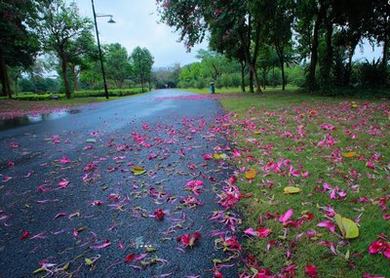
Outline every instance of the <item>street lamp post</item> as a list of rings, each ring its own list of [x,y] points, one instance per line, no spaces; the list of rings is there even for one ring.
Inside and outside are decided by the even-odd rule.
[[[105,95],[106,99],[109,99],[109,94],[106,79],[104,64],[103,59],[103,54],[101,49],[100,40],[97,22],[97,17],[105,17],[110,17],[110,20],[107,22],[110,23],[115,23],[115,22],[112,17],[114,16],[110,15],[99,15],[97,16],[96,13],[95,9],[94,0],[91,0],[93,14],[95,27],[99,54],[100,61],[102,74],[103,78]]]

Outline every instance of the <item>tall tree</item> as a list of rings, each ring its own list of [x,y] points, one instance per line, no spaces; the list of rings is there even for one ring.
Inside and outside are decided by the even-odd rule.
[[[133,68],[133,71],[137,81],[141,83],[142,91],[144,91],[145,83],[148,82],[149,84],[149,89],[151,89],[152,68],[154,61],[154,59],[150,52],[147,48],[136,47],[133,51],[130,57],[131,64]]]
[[[53,0],[43,8],[43,16],[39,30],[46,50],[55,52],[60,61],[62,75],[64,83],[66,97],[71,98],[71,88],[68,74],[69,64],[74,57],[74,46],[76,42],[82,35],[91,30],[92,25],[89,19],[80,16],[75,2],[68,4],[63,0]]]
[[[38,14],[38,6],[36,1],[30,0],[20,0],[16,1],[12,0],[0,0],[0,77],[2,88],[1,96],[12,96],[8,67],[27,67],[33,64],[34,59],[39,49],[39,43],[37,35],[32,31],[35,26]]]
[[[114,44],[110,44],[105,47],[105,56],[104,54],[106,67],[107,77],[114,82],[117,88],[122,88],[124,81],[130,77],[132,69],[129,62],[129,58],[128,53],[125,47],[121,46],[118,42]]]
[[[212,1],[203,0],[199,1],[187,0],[182,1],[176,0],[167,1],[161,0],[157,0],[162,21],[175,28],[180,31],[180,39],[185,42],[189,49],[203,40],[207,31],[211,33],[212,38],[216,33],[220,38],[229,37],[232,43],[231,37],[235,37],[236,41],[240,41],[243,57],[244,55],[249,72],[250,91],[254,92],[253,81],[256,81],[256,88],[257,92],[261,92],[260,81],[257,75],[256,63],[259,52],[262,27],[262,20],[259,16],[256,1],[250,0]],[[223,44],[220,44],[218,50],[223,53]],[[226,49],[232,46],[230,44],[225,44]]]
[[[72,40],[69,46],[69,67],[71,75],[73,79],[73,88],[76,92],[79,88],[79,81],[81,70],[85,69],[88,65],[88,61],[96,61],[99,59],[98,54],[98,50],[93,36],[90,30],[85,30],[74,40]]]
[[[287,58],[287,49],[292,49],[292,25],[294,17],[294,2],[291,0],[278,0],[274,1],[260,1],[258,7],[263,14],[264,28],[264,34],[266,42],[274,48],[278,57],[282,75],[282,90],[285,90],[286,81],[285,72],[285,65]]]

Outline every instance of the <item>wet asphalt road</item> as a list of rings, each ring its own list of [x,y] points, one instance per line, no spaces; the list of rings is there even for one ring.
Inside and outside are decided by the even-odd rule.
[[[179,90],[161,90],[145,94],[84,107],[77,113],[60,118],[0,131],[0,220],[0,277],[38,277],[51,274],[57,277],[67,277],[70,272],[75,277],[184,277],[194,275],[201,277],[212,277],[213,259],[223,259],[229,256],[214,248],[214,239],[209,233],[225,229],[208,219],[213,211],[222,209],[217,205],[215,192],[229,175],[230,170],[223,162],[203,161],[202,154],[214,152],[213,147],[226,145],[225,139],[208,131],[208,127],[222,111],[218,101],[210,99],[187,99],[190,94]],[[184,189],[186,182],[193,179],[204,180],[205,191],[197,198],[204,204],[193,208],[184,207],[180,202],[185,196],[195,196]],[[181,249],[176,239],[179,235],[200,231],[203,237],[193,249]],[[130,170],[133,165],[142,165],[148,173],[135,177]],[[162,208],[167,214],[162,222],[151,217],[157,208]],[[222,269],[226,277],[236,277],[236,267]],[[132,254],[136,256],[147,254],[145,258],[125,263],[125,257]],[[43,263],[49,270],[32,275]],[[63,179],[70,182],[62,188],[58,184]],[[66,164],[59,162],[62,157],[71,160]],[[88,260],[94,261],[93,265],[87,265]]]

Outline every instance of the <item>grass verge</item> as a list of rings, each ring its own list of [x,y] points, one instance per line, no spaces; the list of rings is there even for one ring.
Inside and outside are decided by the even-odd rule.
[[[286,92],[267,92],[262,95],[238,95],[220,99],[225,110],[234,112],[231,138],[242,154],[234,162],[242,171],[239,183],[242,193],[249,198],[241,199],[240,208],[243,218],[243,230],[263,228],[271,229],[273,233],[264,238],[250,236],[244,238],[244,246],[249,259],[246,264],[246,272],[252,275],[264,269],[280,274],[292,271],[298,277],[375,277],[367,274],[390,277],[389,261],[385,256],[386,249],[382,248],[375,254],[369,254],[369,245],[378,240],[386,245],[390,253],[390,227],[389,223],[390,179],[390,102],[383,100],[362,100],[347,98],[318,97],[290,90]],[[347,240],[342,234],[334,218],[334,212],[352,220],[359,226],[359,237]],[[278,218],[291,208],[294,212],[290,219],[283,224]],[[256,170],[254,179],[247,179],[244,172],[250,169]],[[287,195],[284,191],[286,187],[298,188],[298,193]],[[316,266],[317,276],[310,276],[307,267],[311,265]],[[318,226],[320,222],[328,224]]]

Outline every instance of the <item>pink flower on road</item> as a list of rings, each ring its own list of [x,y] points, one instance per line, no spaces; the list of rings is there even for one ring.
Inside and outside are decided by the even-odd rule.
[[[58,183],[58,187],[62,189],[63,189],[67,188],[70,183],[70,181],[65,178],[64,178]]]
[[[196,196],[199,196],[200,195],[203,188],[203,181],[199,180],[190,180],[192,181],[187,182],[186,186],[186,190],[192,191]]]

